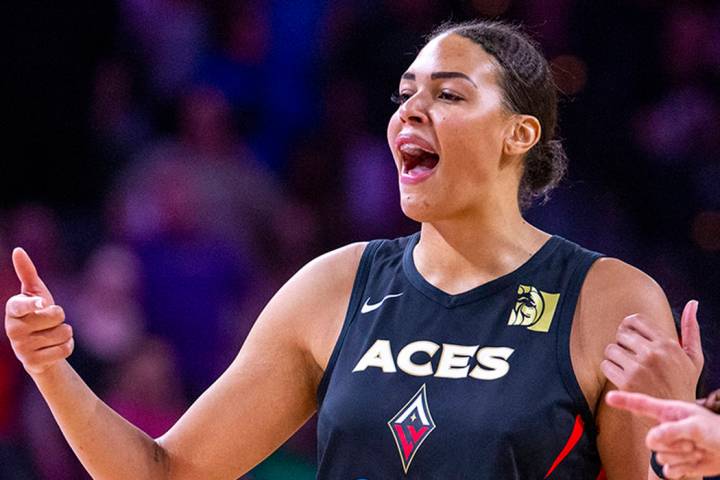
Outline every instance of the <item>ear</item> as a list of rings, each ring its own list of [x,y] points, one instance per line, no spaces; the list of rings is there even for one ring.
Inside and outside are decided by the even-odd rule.
[[[514,115],[509,126],[503,147],[503,152],[508,155],[522,155],[529,151],[540,139],[542,131],[540,122],[536,117],[529,115]]]

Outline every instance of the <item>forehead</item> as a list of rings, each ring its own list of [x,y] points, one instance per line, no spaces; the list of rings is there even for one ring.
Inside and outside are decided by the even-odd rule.
[[[418,75],[429,74],[435,71],[452,71],[464,73],[474,80],[477,84],[484,83],[495,83],[497,68],[493,57],[480,46],[469,39],[453,33],[447,33],[439,35],[429,42],[419,53],[407,71]]]

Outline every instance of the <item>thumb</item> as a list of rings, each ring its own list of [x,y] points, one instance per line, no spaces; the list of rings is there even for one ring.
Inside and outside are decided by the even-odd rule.
[[[701,342],[700,329],[697,319],[698,301],[692,299],[686,305],[683,311],[681,322],[681,342],[684,350],[698,370],[702,369],[704,362],[703,352]]]
[[[53,296],[40,278],[34,265],[30,258],[23,248],[17,247],[12,251],[12,259],[14,268],[17,276],[21,283],[21,294],[40,296],[47,302],[47,306],[54,304]]]

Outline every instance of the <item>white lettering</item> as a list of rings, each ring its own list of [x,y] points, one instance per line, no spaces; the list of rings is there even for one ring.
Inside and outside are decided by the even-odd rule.
[[[443,348],[437,370],[434,376],[442,378],[464,378],[468,376],[469,366],[469,360],[475,353],[479,346],[466,346],[450,344],[443,344]]]
[[[482,380],[494,380],[505,376],[509,371],[510,367],[508,361],[509,357],[514,353],[514,349],[506,347],[484,347],[478,351],[476,357],[478,364],[469,374],[471,377]]]
[[[393,359],[390,343],[388,340],[377,340],[366,352],[354,368],[353,372],[363,371],[369,367],[380,367],[384,373],[392,373],[397,372]]]
[[[416,341],[405,346],[399,353],[397,359],[397,365],[401,370],[410,375],[417,376],[429,376],[433,374],[433,368],[430,360],[422,364],[417,364],[412,361],[412,355],[421,352],[427,354],[431,359],[440,347],[438,344],[428,341]]]
[[[450,344],[439,344],[424,340],[412,342],[403,347],[397,355],[397,365],[393,356],[390,340],[379,339],[370,347],[360,359],[352,371],[357,372],[362,372],[371,367],[378,368],[385,373],[396,373],[398,368],[406,374],[420,377],[434,375],[436,377],[457,379],[470,377],[480,380],[495,380],[507,375],[510,369],[509,359],[515,350],[508,347],[481,347],[477,345],[469,346]],[[427,354],[428,360],[423,363],[417,363],[412,359],[415,354]],[[432,358],[437,354],[438,350],[442,350],[440,356],[436,371],[433,367]],[[476,364],[471,370],[470,359],[475,356]]]

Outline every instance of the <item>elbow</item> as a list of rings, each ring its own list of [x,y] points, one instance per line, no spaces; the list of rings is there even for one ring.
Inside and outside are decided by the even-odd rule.
[[[151,469],[154,473],[153,478],[157,478],[163,480],[171,480],[170,456],[168,454],[167,450],[164,448],[160,439],[153,439],[151,446],[152,450],[151,461]]]

